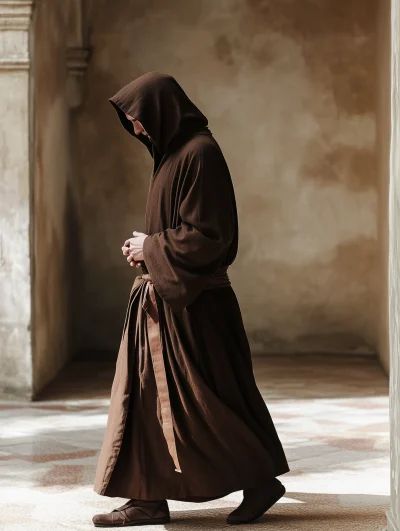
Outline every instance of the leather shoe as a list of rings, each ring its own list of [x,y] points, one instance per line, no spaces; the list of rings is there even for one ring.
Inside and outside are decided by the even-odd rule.
[[[233,525],[244,524],[252,522],[258,519],[266,512],[285,494],[286,490],[283,484],[277,479],[275,478],[263,487],[257,488],[247,489],[243,491],[244,496],[242,502],[237,509],[230,513],[227,519],[227,523]]]
[[[127,503],[109,513],[95,515],[92,520],[95,527],[118,527],[129,526],[152,525],[170,523],[170,516],[168,504],[166,500],[153,501],[129,500]]]

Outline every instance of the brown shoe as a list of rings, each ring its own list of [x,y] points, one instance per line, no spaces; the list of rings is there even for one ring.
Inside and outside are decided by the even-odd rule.
[[[244,490],[244,497],[242,502],[237,509],[230,513],[227,519],[227,523],[233,525],[244,524],[252,522],[258,519],[266,512],[285,494],[286,490],[282,483],[277,479],[275,478],[263,487]]]
[[[115,510],[106,514],[95,515],[92,520],[95,527],[118,527],[129,526],[152,525],[170,523],[170,515],[167,500],[153,501],[129,500],[126,504]]]

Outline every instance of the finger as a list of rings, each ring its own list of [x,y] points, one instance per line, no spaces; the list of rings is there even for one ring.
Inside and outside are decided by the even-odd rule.
[[[124,242],[124,246],[129,247],[130,245],[130,239],[128,239]]]
[[[127,259],[128,263],[129,262],[135,261],[134,260],[132,256],[128,256]]]

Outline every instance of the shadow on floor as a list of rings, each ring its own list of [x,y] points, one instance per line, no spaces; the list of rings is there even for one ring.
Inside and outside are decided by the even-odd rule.
[[[35,402],[74,400],[103,399],[109,399],[115,368],[115,362],[107,361],[71,361],[60,373],[43,391],[36,396]]]
[[[352,355],[346,356],[325,354],[321,355],[301,355],[253,356],[254,373],[263,395],[266,400],[328,398],[347,398],[387,396],[389,382],[377,358],[370,356]],[[74,360],[64,368],[55,380],[36,397],[34,401],[109,399],[115,368],[115,360],[105,361]]]

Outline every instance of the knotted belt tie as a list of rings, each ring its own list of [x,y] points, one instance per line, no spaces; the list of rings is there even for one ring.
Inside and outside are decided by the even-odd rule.
[[[182,472],[178,458],[173,423],[171,406],[166,373],[163,352],[158,310],[154,286],[150,274],[145,273],[136,277],[146,282],[143,298],[142,308],[146,313],[148,338],[150,354],[152,361],[158,397],[160,404],[160,410],[163,434],[167,444],[169,452],[173,460],[176,472]],[[230,285],[230,281],[227,272],[227,266],[218,270],[208,278],[204,290],[226,287]]]

